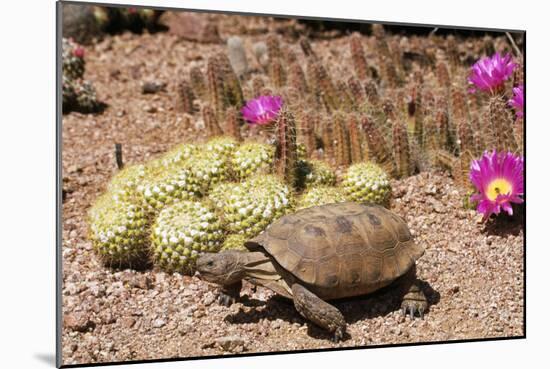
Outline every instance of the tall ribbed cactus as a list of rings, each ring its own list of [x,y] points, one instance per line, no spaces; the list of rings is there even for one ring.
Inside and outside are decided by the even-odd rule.
[[[369,160],[368,151],[364,151],[362,147],[362,132],[359,126],[359,123],[357,115],[353,113],[349,114],[348,113],[347,126],[349,132],[351,163],[357,163]]]
[[[271,82],[273,86],[279,89],[286,84],[286,73],[284,69],[280,58],[275,58],[270,60],[269,67],[269,74]]]
[[[406,177],[412,174],[413,170],[412,166],[411,155],[409,147],[409,141],[408,137],[407,128],[405,124],[400,120],[392,121],[392,131],[394,156],[397,169],[397,175],[400,177]]]
[[[308,157],[312,157],[312,156],[316,149],[315,128],[314,115],[310,110],[301,115],[300,126],[300,132],[302,136],[302,140],[305,145],[306,149],[306,153]]]
[[[286,109],[283,108],[280,112],[277,118],[276,124],[278,144],[276,156],[276,172],[288,185],[293,186],[296,184],[297,155],[296,128],[296,124],[295,119],[292,113]]]
[[[176,110],[187,113],[192,114],[195,110],[193,103],[195,97],[190,85],[190,84],[187,80],[183,79],[179,83],[177,87],[177,91]]]
[[[354,33],[350,39],[350,48],[354,69],[357,76],[360,80],[364,80],[368,78],[368,67],[363,48],[361,42],[361,37],[358,33]]]
[[[370,117],[363,116],[361,122],[364,131],[369,152],[369,157],[381,166],[382,166],[387,173],[392,176],[396,176],[396,170],[394,161],[390,150],[386,140],[378,128]]]
[[[213,110],[209,105],[205,105],[202,109],[202,113],[204,122],[205,129],[209,137],[218,136],[224,134],[220,127],[216,115]]]
[[[514,120],[511,111],[508,109],[506,101],[503,96],[493,96],[488,102],[484,116],[484,121],[491,123],[485,124],[484,135],[484,139],[488,149],[495,149],[499,151],[517,151],[518,147],[513,132],[513,128]]]
[[[208,92],[207,87],[205,82],[205,78],[199,66],[195,66],[190,69],[189,77],[189,81],[193,92],[197,96],[204,100],[208,99]]]
[[[307,68],[308,82],[320,99],[330,111],[336,111],[339,107],[339,98],[333,83],[324,66],[318,61],[312,58],[308,58]]]
[[[351,163],[350,152],[350,146],[349,137],[344,118],[342,114],[338,112],[338,114],[333,115],[334,132],[336,159],[337,165],[342,166],[347,166]]]
[[[240,114],[235,107],[230,107],[226,110],[225,117],[226,121],[225,122],[225,133],[233,138],[238,141],[242,141],[241,131],[240,133],[241,119]]]
[[[208,91],[209,99],[218,118],[222,118],[226,108],[229,104],[228,100],[225,98],[224,87],[224,77],[218,59],[214,56],[208,57],[207,66],[207,73]]]
[[[306,78],[302,68],[298,62],[293,62],[295,63],[290,64],[289,70],[288,81],[288,85],[296,89],[300,93],[304,95],[308,93],[308,87],[306,82]]]

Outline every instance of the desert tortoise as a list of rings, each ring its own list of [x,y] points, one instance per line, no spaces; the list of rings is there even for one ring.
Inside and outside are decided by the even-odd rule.
[[[227,251],[216,254],[205,254],[199,258],[196,266],[202,279],[222,285],[219,302],[228,305],[239,297],[242,279],[270,289],[283,296],[293,300],[295,307],[302,316],[333,333],[336,341],[343,339],[346,323],[340,311],[325,301],[329,300],[368,294],[394,282],[403,291],[402,311],[414,317],[417,312],[422,317],[427,307],[427,301],[416,280],[415,261],[424,254],[424,249],[413,241],[406,223],[392,212],[378,205],[365,205],[349,202],[310,207],[282,217],[271,225],[257,237],[245,243],[246,251]]]

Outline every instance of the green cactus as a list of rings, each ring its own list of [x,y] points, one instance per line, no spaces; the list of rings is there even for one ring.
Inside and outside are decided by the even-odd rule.
[[[63,38],[62,41],[62,66],[63,76],[71,80],[80,79],[83,77],[85,69],[84,51],[83,47],[78,44],[71,39]]]
[[[240,250],[245,251],[247,250],[243,243],[249,239],[244,236],[245,235],[239,234],[231,234],[226,237],[221,248],[221,250]]]
[[[193,274],[196,260],[201,253],[208,252],[216,252],[220,249],[224,239],[222,224],[214,212],[214,209],[201,202],[193,201],[180,201],[164,208],[159,214],[152,228],[151,240],[154,263],[162,269],[170,272],[175,271],[187,274]]]
[[[249,142],[250,143],[245,143],[238,147],[233,154],[231,161],[233,169],[237,176],[237,177],[242,179],[247,178],[256,173],[267,173],[271,172],[274,159],[275,150],[273,146],[259,143]]]
[[[147,263],[148,257],[149,231],[149,218],[148,213],[142,206],[126,201],[120,201],[113,197],[108,191],[95,202],[89,212],[90,237],[95,251],[106,265],[113,267],[134,267],[141,266]]]
[[[333,203],[342,202],[346,201],[346,196],[341,188],[326,186],[317,186],[319,187],[314,187],[304,192],[298,200],[297,209],[301,209],[316,206]]]
[[[298,160],[298,188],[310,188],[319,185],[326,185],[331,186],[335,184],[336,180],[336,175],[333,169],[325,162],[318,160]]]
[[[207,192],[212,186],[218,183],[229,179],[231,174],[231,169],[227,154],[223,155],[218,152],[205,150],[187,160],[185,167],[196,179],[200,181],[203,192]],[[219,149],[222,146],[218,146]]]
[[[241,183],[235,185],[230,192],[226,194],[226,198],[223,202],[223,209],[218,209],[223,213],[223,217],[227,232],[234,234],[240,234],[246,237],[254,237],[266,228],[267,226],[293,208],[294,204],[294,199],[289,187],[276,177],[272,175],[260,175],[251,178]]]
[[[207,190],[209,183],[200,178],[190,170],[186,168],[178,168],[174,167],[170,168],[155,163],[149,166],[147,176],[137,187],[138,193],[142,196],[149,212],[156,213],[162,210],[165,206],[180,200],[195,200],[201,197]]]
[[[366,162],[351,165],[344,175],[341,186],[348,200],[352,201],[378,203],[376,204],[388,205],[389,200],[391,193],[391,188],[388,174],[379,166],[371,162]]]
[[[209,140],[205,145],[206,151],[212,152],[220,155],[228,160],[230,160],[234,152],[238,146],[238,143],[235,138],[226,136],[218,136],[220,137],[215,137]]]
[[[186,143],[182,143],[173,148],[162,156],[160,159],[163,166],[168,167],[176,166],[177,167],[184,167],[188,159],[192,157],[200,151],[200,147],[197,145]]]

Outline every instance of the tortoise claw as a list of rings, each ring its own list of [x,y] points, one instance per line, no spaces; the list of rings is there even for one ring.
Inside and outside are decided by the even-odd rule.
[[[218,297],[218,303],[221,305],[228,307],[235,303],[236,299],[233,297],[225,293],[221,292],[220,293]]]
[[[344,336],[344,328],[337,328],[334,333],[333,337],[331,339],[332,342],[337,343],[343,340]]]
[[[406,300],[404,300],[401,306],[401,309],[403,316],[409,315],[412,321],[417,315],[422,319],[424,319],[424,314],[426,310],[427,306],[426,302]]]

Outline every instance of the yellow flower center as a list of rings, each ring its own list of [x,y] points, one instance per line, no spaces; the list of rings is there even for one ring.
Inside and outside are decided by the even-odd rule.
[[[501,178],[497,178],[490,182],[488,186],[486,191],[486,195],[490,200],[494,201],[498,195],[503,194],[503,195],[508,194],[512,192],[512,184],[506,180]]]

